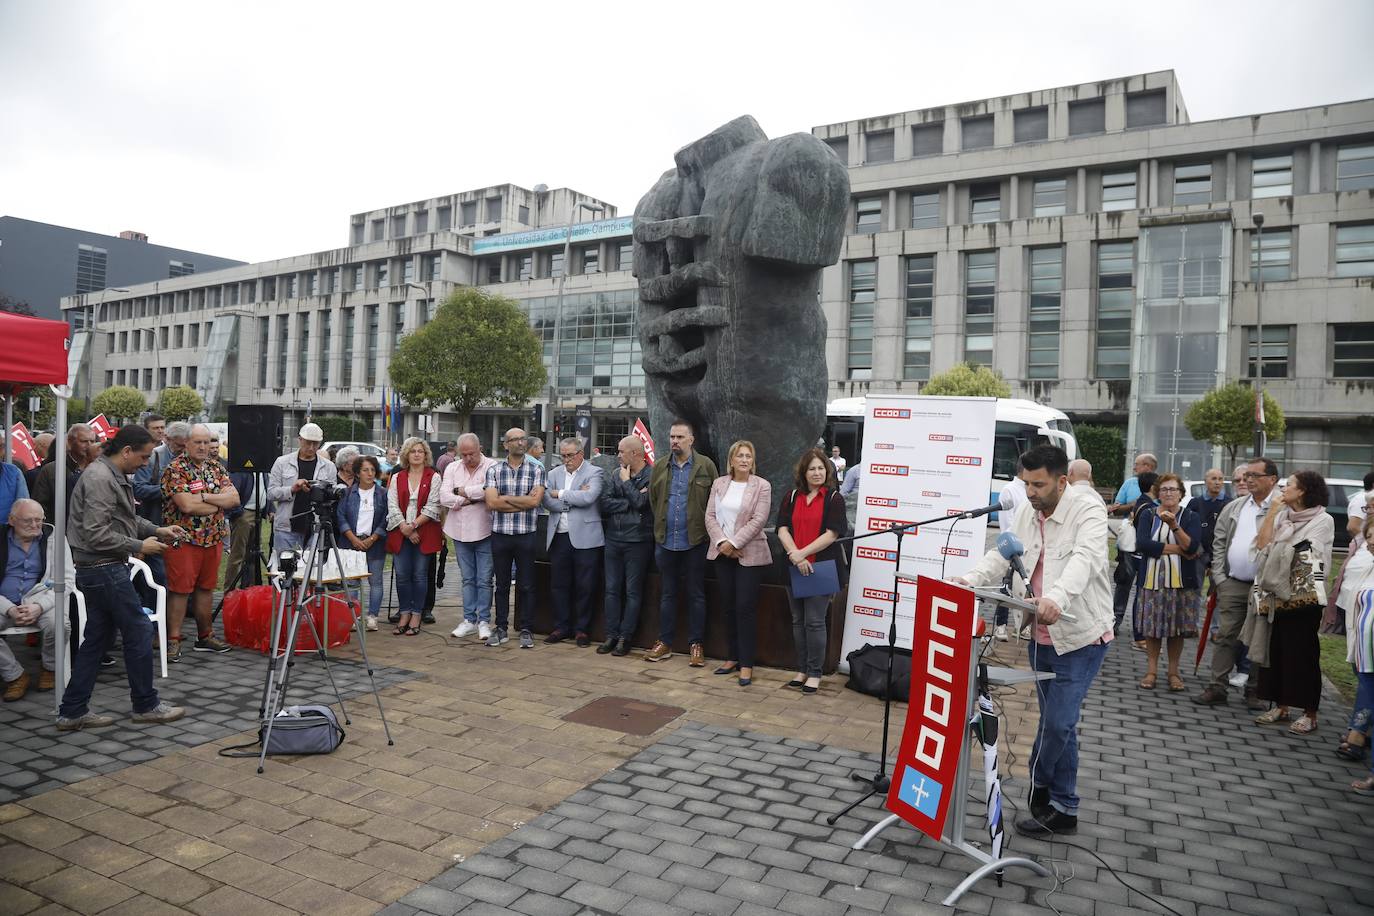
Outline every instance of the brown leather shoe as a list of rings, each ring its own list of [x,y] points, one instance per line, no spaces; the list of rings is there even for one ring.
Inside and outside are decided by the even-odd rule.
[[[657,641],[646,653],[644,658],[648,661],[654,662],[671,658],[672,653],[671,647],[661,641]]]
[[[12,702],[20,700],[27,692],[30,682],[30,676],[26,670],[17,678],[12,681],[6,682],[3,694],[3,702]]]
[[[1253,711],[1265,710],[1269,705],[1267,701],[1258,698],[1257,691],[1257,684],[1252,685],[1248,683],[1244,693],[1244,699],[1248,710]]]
[[[704,649],[702,643],[693,643],[690,647],[690,656],[689,667],[704,667]]]
[[[36,690],[43,691],[53,690],[55,686],[55,672],[47,669],[42,669],[40,673]]]

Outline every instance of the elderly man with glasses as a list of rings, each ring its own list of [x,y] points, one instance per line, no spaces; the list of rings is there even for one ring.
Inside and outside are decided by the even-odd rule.
[[[20,498],[12,504],[7,525],[0,527],[0,628],[37,626],[41,634],[41,669],[38,682],[38,690],[53,690],[56,653],[54,597],[46,578],[48,570],[53,566],[53,554],[56,544],[49,536],[52,529],[44,525],[43,509],[34,499]],[[21,699],[29,689],[30,677],[4,640],[0,640],[0,676],[4,681],[3,702],[11,702]],[[68,591],[76,588],[69,553],[65,565]]]

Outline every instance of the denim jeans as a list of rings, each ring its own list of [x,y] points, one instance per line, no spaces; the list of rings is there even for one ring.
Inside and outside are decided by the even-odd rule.
[[[399,614],[421,613],[428,585],[429,557],[421,553],[419,546],[406,539],[402,539],[400,552],[393,555],[393,566],[395,577]]]
[[[159,705],[159,697],[153,683],[154,675],[152,645],[154,625],[143,611],[142,603],[129,578],[128,566],[122,562],[97,567],[75,570],[76,587],[86,595],[88,616],[85,638],[77,652],[71,678],[61,701],[60,716],[75,719],[86,714],[102,659],[112,643],[116,629],[121,633],[132,707],[134,714],[150,711]]]
[[[492,559],[495,570],[495,627],[506,630],[509,617],[510,591],[513,565],[517,584],[516,621],[518,630],[532,629],[536,591],[534,566],[538,545],[538,532],[530,532],[526,534],[510,535],[495,533],[491,536]]]
[[[453,541],[462,578],[463,614],[466,621],[476,623],[490,623],[493,592],[493,566],[491,537],[473,542]]]
[[[680,578],[685,580],[689,620],[689,645],[704,642],[705,614],[705,568],[707,544],[702,544],[680,551],[669,550],[658,544],[655,555],[661,581],[660,585],[661,595],[659,622],[659,640],[672,647],[676,634],[677,590]]]
[[[1374,718],[1374,673],[1367,673],[1356,671],[1357,687],[1351,717],[1348,726],[1349,730],[1361,732],[1365,735],[1367,745],[1371,732],[1371,725]]]
[[[548,559],[550,566],[550,588],[555,620],[555,630],[567,635],[574,633],[586,634],[590,630],[594,595],[601,564],[601,547],[578,549],[572,546],[570,536],[566,534],[556,534],[548,549]]]
[[[367,562],[369,574],[368,587],[368,615],[375,618],[379,615],[385,592],[384,577],[386,554],[384,549],[373,552],[369,551],[367,555]]]
[[[643,589],[654,545],[652,541],[628,542],[607,538],[604,554],[604,601],[606,638],[632,639],[637,628],[642,603]]]
[[[827,614],[832,595],[819,595],[799,599],[792,596],[789,589],[788,597],[791,614],[794,645],[797,659],[797,671],[808,677],[821,678],[827,641]]]
[[[735,558],[718,556],[714,563],[717,576],[719,603],[727,625],[729,648],[729,659],[737,662],[741,667],[752,668],[755,662],[758,630],[757,607],[762,578],[767,566],[744,566]]]
[[[1052,672],[1057,676],[1052,680],[1036,682],[1040,720],[1030,759],[1031,782],[1034,788],[1049,788],[1051,806],[1062,813],[1076,816],[1079,805],[1076,784],[1078,765],[1078,725],[1083,701],[1104,660],[1109,644],[1095,643],[1060,656],[1052,646],[1041,645],[1032,640],[1027,649],[1034,670]]]
[[[283,531],[279,529],[274,529],[272,544],[274,555],[284,550],[294,550],[298,552],[304,549],[306,542],[306,536],[298,532],[288,531]]]

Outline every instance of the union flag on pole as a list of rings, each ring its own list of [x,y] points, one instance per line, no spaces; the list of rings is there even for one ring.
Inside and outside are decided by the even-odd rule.
[[[633,435],[640,439],[644,446],[647,464],[653,465],[655,460],[655,450],[653,440],[648,429],[641,420],[637,418],[632,431]]]
[[[38,465],[39,461],[34,441],[30,433],[22,422],[16,422],[12,427],[10,433],[10,446],[11,452],[16,462],[23,466],[26,470],[30,470]]]
[[[88,421],[88,425],[95,431],[102,443],[107,441],[112,438],[117,433],[117,428],[106,418],[104,414],[100,414]]]

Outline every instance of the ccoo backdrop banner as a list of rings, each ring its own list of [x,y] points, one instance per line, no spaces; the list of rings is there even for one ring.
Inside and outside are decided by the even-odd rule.
[[[855,535],[987,505],[990,499],[991,468],[996,422],[996,398],[887,396],[867,396]],[[843,669],[848,654],[866,644],[887,642],[897,538],[888,534],[855,541],[841,655]],[[942,578],[961,574],[971,568],[984,551],[987,517],[931,525],[903,535],[901,573]],[[915,586],[905,585],[899,589],[897,646],[911,649]]]

